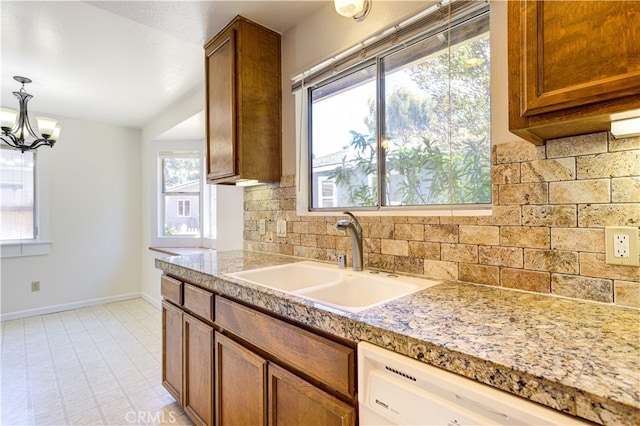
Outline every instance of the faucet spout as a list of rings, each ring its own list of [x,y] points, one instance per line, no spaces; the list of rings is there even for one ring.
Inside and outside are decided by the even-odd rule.
[[[353,219],[341,219],[336,222],[336,227],[338,230],[349,231],[351,239],[352,249],[352,264],[354,272],[363,270],[363,249],[362,228],[356,217],[350,212],[347,211],[342,213],[349,216]]]

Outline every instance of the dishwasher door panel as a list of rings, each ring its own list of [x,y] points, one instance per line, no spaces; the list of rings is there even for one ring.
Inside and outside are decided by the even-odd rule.
[[[456,426],[479,425],[583,425],[588,423],[577,418],[543,406],[528,400],[394,352],[361,341],[358,345],[358,393],[360,425],[433,425]]]

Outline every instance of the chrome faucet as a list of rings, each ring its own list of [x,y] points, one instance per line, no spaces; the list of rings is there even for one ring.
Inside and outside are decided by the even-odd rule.
[[[353,257],[352,266],[354,271],[359,271],[363,270],[363,249],[362,228],[356,217],[351,212],[346,211],[342,213],[349,216],[354,220],[344,219],[338,220],[336,223],[336,229],[344,231],[348,230],[350,232],[352,248],[352,259]]]

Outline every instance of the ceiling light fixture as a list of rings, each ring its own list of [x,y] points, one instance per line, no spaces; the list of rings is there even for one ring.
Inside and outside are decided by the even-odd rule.
[[[33,96],[25,91],[24,85],[33,82],[29,78],[17,76],[13,76],[14,79],[23,85],[20,90],[12,93],[18,98],[19,106],[19,112],[8,108],[0,108],[0,124],[2,132],[1,138],[3,142],[22,152],[35,149],[43,145],[52,147],[58,139],[61,129],[56,120],[45,117],[36,117],[40,134],[37,134],[33,129],[29,121],[27,107],[27,103]],[[35,139],[30,142],[26,140],[31,137]]]
[[[371,9],[372,0],[334,0],[334,5],[337,13],[343,16],[347,17],[352,18],[358,22],[364,20],[368,15]]]

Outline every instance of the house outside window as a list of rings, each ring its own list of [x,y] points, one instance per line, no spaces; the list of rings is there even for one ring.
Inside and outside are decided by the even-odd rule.
[[[36,153],[32,151],[22,152],[3,146],[0,150],[0,188],[1,192],[0,205],[0,240],[7,241],[33,240],[37,238],[36,211]]]
[[[337,189],[334,180],[330,179],[325,176],[318,176],[318,190],[317,192],[320,198],[319,203],[320,207],[333,207],[337,206]]]
[[[178,217],[190,217],[191,215],[191,200],[187,199],[179,199],[181,200],[177,200],[178,208],[178,214],[177,212]]]
[[[489,12],[487,6],[483,11],[473,10],[469,16],[458,16],[450,25],[435,31],[425,28],[423,35],[406,44],[386,50],[325,80],[314,83],[307,87],[309,179],[309,210],[341,210],[346,208],[365,211],[436,208],[444,206],[491,206],[491,184]],[[327,200],[321,180],[333,182],[332,203]]]
[[[199,152],[183,151],[160,152],[162,182],[161,180],[162,213],[161,227],[159,234],[165,237],[183,237],[187,236],[200,237],[201,233],[200,215],[201,161]]]

